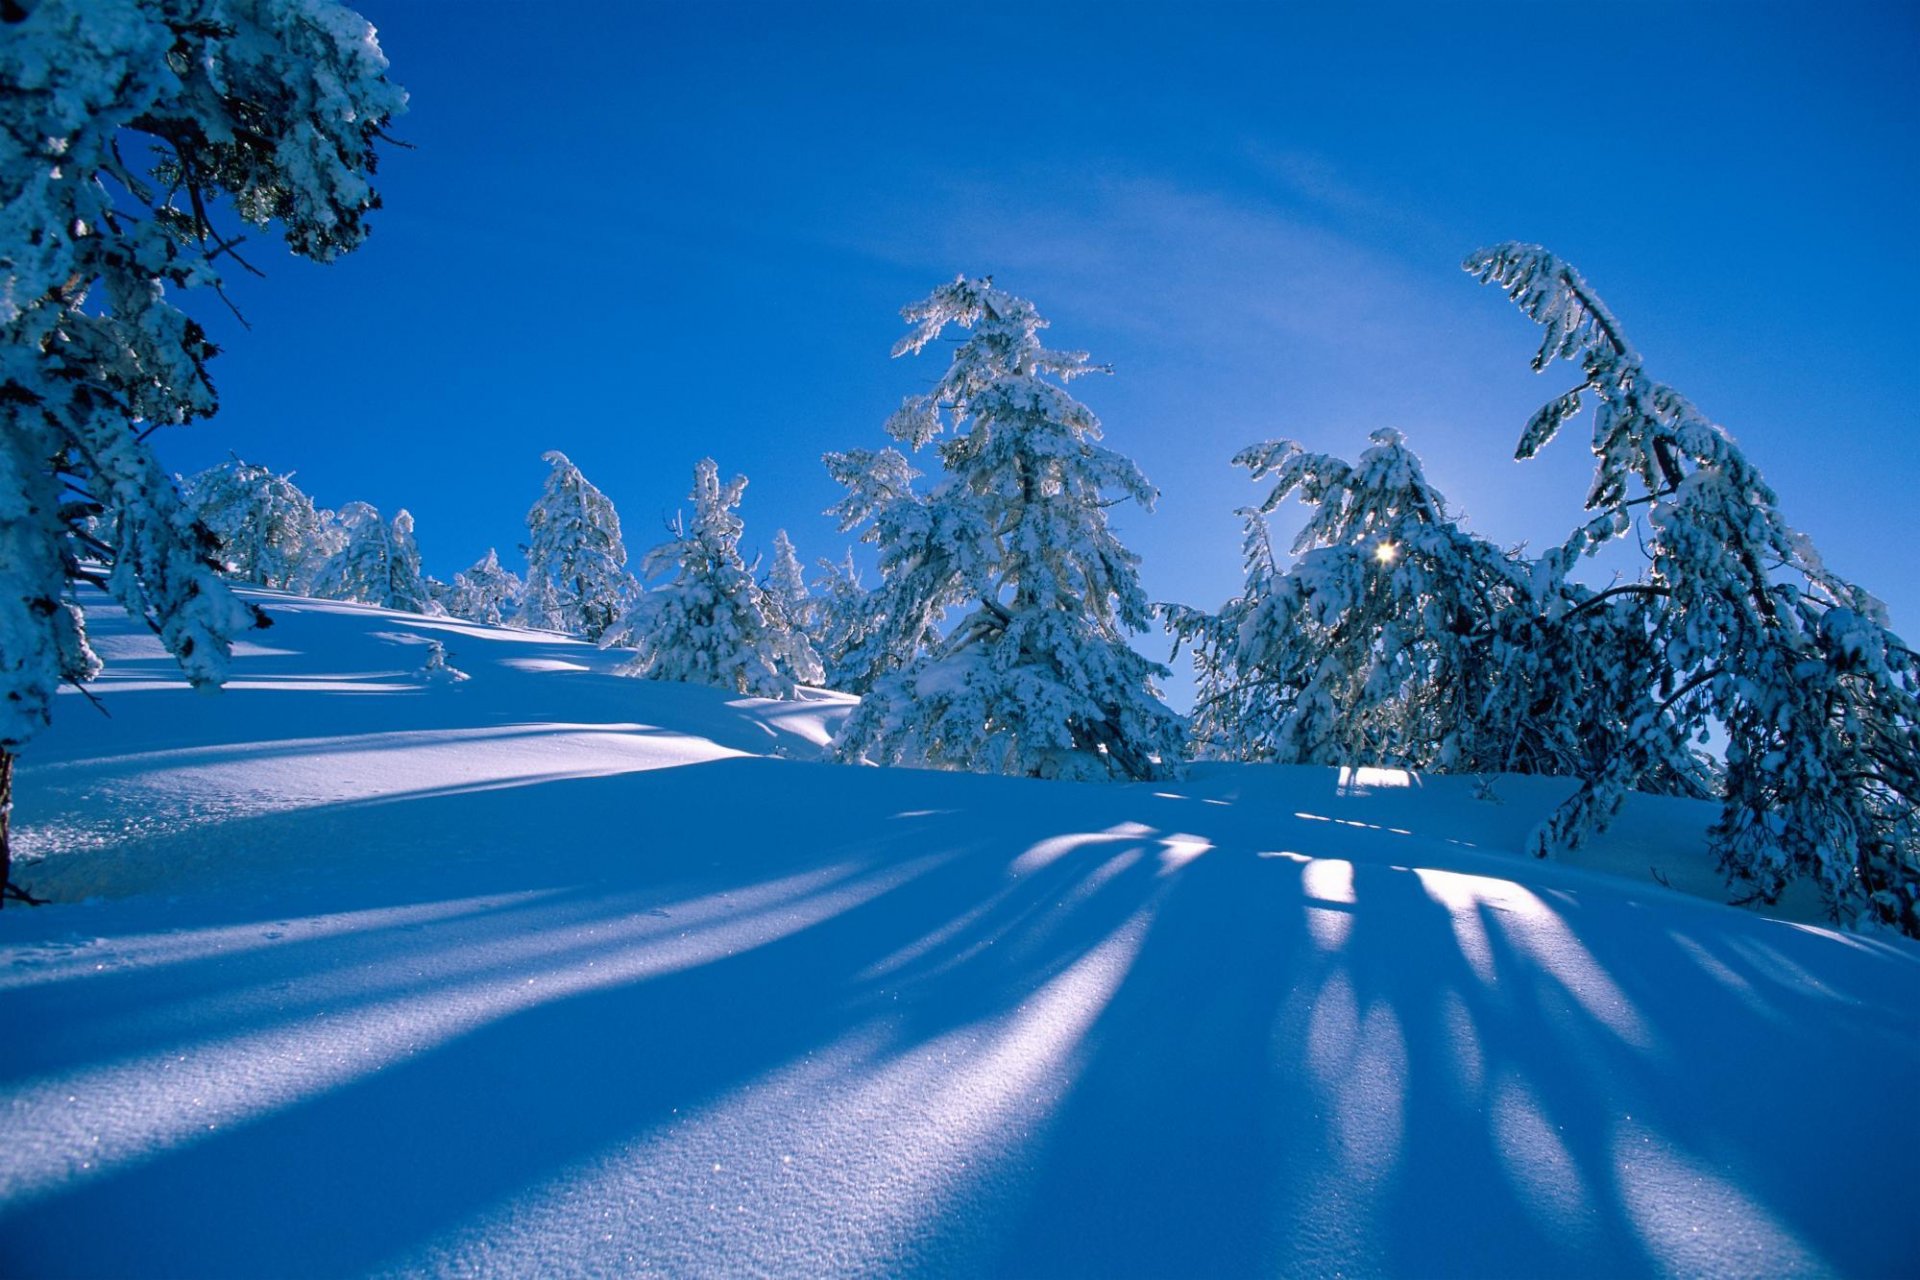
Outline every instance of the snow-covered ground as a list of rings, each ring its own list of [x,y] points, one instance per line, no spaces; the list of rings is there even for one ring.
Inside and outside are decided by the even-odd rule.
[[[612,657],[564,639],[263,594],[278,624],[245,646],[226,693],[191,694],[153,641],[99,607],[105,719],[75,695],[22,758],[15,818],[27,884],[62,904],[0,915],[0,1275],[643,1274],[1911,1275],[1919,1250],[1920,949],[1723,906],[1700,849],[1706,806],[1644,799],[1576,867],[1516,854],[1563,784],[1501,778],[1490,801],[1470,781],[1368,771],[1209,766],[1177,784],[1086,787],[819,763],[844,699],[767,703],[611,676]],[[466,682],[422,677],[428,638],[444,641]]]

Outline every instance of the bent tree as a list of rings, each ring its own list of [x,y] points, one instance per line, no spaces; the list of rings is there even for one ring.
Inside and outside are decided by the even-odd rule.
[[[1890,927],[1920,937],[1920,662],[1888,625],[1884,608],[1869,593],[1826,568],[1808,537],[1787,525],[1774,492],[1728,434],[1671,387],[1652,378],[1615,317],[1574,268],[1539,246],[1507,243],[1470,255],[1464,269],[1505,292],[1545,333],[1532,367],[1542,371],[1557,358],[1579,366],[1580,382],[1536,412],[1522,434],[1517,456],[1529,459],[1592,397],[1595,474],[1585,505],[1595,514],[1561,549],[1569,559],[1631,530],[1641,534],[1650,564],[1643,578],[1599,593],[1637,602],[1632,648],[1612,649],[1612,661],[1636,663],[1635,684],[1659,691],[1658,715],[1638,726],[1641,736],[1681,734],[1703,740],[1716,728],[1727,739],[1720,816],[1709,835],[1724,872],[1754,900],[1773,902],[1791,879],[1815,883],[1836,918]],[[1541,832],[1542,845],[1576,842],[1613,814],[1646,754],[1624,750],[1591,775]]]

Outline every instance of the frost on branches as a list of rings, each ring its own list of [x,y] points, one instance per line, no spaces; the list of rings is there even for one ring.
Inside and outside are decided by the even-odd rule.
[[[1124,635],[1146,629],[1149,614],[1132,555],[1109,528],[1106,509],[1125,496],[1150,509],[1155,493],[1131,461],[1099,444],[1100,424],[1062,385],[1097,369],[1085,353],[1049,350],[1038,339],[1046,324],[1029,302],[964,276],[903,311],[912,329],[893,354],[919,353],[952,325],[970,331],[932,392],[907,399],[886,425],[889,433],[915,451],[932,445],[945,475],[924,497],[912,490],[913,471],[897,449],[829,455],[828,468],[851,492],[835,509],[845,528],[868,525],[863,537],[879,545],[882,582],[869,601],[870,633],[862,648],[870,690],[844,726],[836,747],[843,758],[929,763],[981,772],[1064,778],[1145,778],[1160,775],[1183,750],[1184,723],[1159,700],[1152,681],[1165,670],[1131,650]],[[943,638],[935,630],[950,608],[963,614]]]
[[[1175,606],[1168,617],[1178,641],[1193,644],[1199,685],[1195,719],[1196,748],[1202,755],[1293,763],[1382,765],[1463,773],[1538,773],[1586,777],[1631,745],[1617,727],[1653,706],[1645,689],[1609,678],[1629,601],[1605,601],[1566,580],[1564,556],[1531,562],[1462,530],[1397,430],[1382,429],[1355,465],[1284,440],[1244,450],[1234,461],[1276,484],[1262,506],[1245,510],[1247,586],[1217,616]],[[1639,770],[1642,789],[1700,795],[1702,766],[1681,740]],[[1292,547],[1297,562],[1282,573],[1269,543],[1265,516],[1294,494],[1314,509]],[[1564,642],[1567,619],[1585,614],[1575,643]]]
[[[1494,619],[1511,608],[1526,607],[1530,576],[1523,562],[1459,528],[1398,431],[1382,429],[1355,465],[1284,440],[1249,448],[1234,460],[1275,485],[1261,507],[1241,512],[1247,523],[1247,589],[1215,618],[1179,609],[1170,618],[1177,637],[1193,642],[1201,681],[1194,722],[1200,747],[1208,754],[1296,763],[1380,765],[1460,771],[1530,771],[1525,734],[1495,731],[1496,700],[1517,693],[1512,671],[1502,671]],[[1264,517],[1295,493],[1314,510],[1291,549],[1299,559],[1287,572],[1277,571]]]
[[[519,577],[500,565],[495,549],[489,548],[485,556],[465,571],[456,573],[442,601],[447,613],[454,617],[491,625],[506,625],[519,611],[524,593],[524,585]]]
[[[556,450],[542,455],[551,468],[540,495],[528,516],[528,570],[519,620],[527,627],[572,633],[597,643],[623,616],[638,587],[629,571],[619,518],[611,501],[562,453]]]
[[[378,199],[369,183],[382,126],[405,108],[369,26],[354,13],[322,0],[261,0],[243,5],[177,0],[43,0],[6,4],[0,46],[0,517],[0,873],[5,871],[8,752],[46,724],[59,682],[86,678],[98,668],[72,597],[76,583],[97,583],[153,629],[197,686],[222,680],[231,636],[262,621],[217,579],[211,537],[198,526],[144,441],[149,430],[212,414],[217,404],[206,366],[216,350],[174,300],[190,288],[217,289],[224,260],[241,261],[236,243],[217,232],[211,218],[221,194],[239,218],[261,228],[277,220],[292,251],[325,262],[360,245]]]
[[[377,510],[365,502],[352,502],[343,507],[338,515],[345,529],[345,546],[323,566],[315,581],[313,592],[320,597],[369,604],[394,610],[426,614],[441,611],[431,600],[422,574],[420,553],[413,532],[413,518],[402,509],[388,525]]]
[[[217,560],[230,578],[267,587],[298,592],[309,588],[323,563],[341,548],[341,533],[331,513],[320,510],[292,481],[291,475],[279,475],[266,468],[235,458],[188,478],[182,490],[187,506],[218,542]]]
[[[691,524],[676,516],[671,539],[648,552],[643,568],[649,577],[672,571],[672,581],[639,597],[622,626],[603,637],[603,645],[626,644],[637,650],[633,660],[620,669],[622,674],[708,685],[747,695],[768,698],[791,698],[797,683],[819,684],[820,664],[805,636],[789,627],[744,563],[737,548],[744,527],[736,511],[747,483],[741,476],[722,486],[715,461],[705,458],[696,465],[691,497],[696,509]]]
[[[813,584],[810,638],[823,664],[823,682],[826,688],[857,694],[867,693],[869,665],[861,659],[877,619],[869,607],[869,593],[864,589],[850,548],[840,564],[823,559],[817,562],[819,572]]]
[[[1725,872],[1755,899],[1771,902],[1793,878],[1814,881],[1838,918],[1886,925],[1920,937],[1920,681],[1913,652],[1887,629],[1883,607],[1863,590],[1827,570],[1808,540],[1785,523],[1773,492],[1730,437],[1673,389],[1651,378],[1614,317],[1573,268],[1538,246],[1503,244],[1468,257],[1466,270],[1504,290],[1545,332],[1534,369],[1561,358],[1580,367],[1580,382],[1533,415],[1517,453],[1530,458],[1591,398],[1596,471],[1586,504],[1596,515],[1563,548],[1569,559],[1631,529],[1642,537],[1651,565],[1642,579],[1598,593],[1637,600],[1637,636],[1611,656],[1644,688],[1658,691],[1658,714],[1632,725],[1636,737],[1679,734],[1704,738],[1717,726],[1727,738],[1721,815],[1711,834]],[[1543,834],[1546,843],[1575,841],[1616,810],[1622,790],[1639,785],[1636,758],[1624,755],[1591,776]]]

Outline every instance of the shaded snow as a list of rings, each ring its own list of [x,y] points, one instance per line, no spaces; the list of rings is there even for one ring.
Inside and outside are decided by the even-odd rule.
[[[770,703],[610,676],[618,657],[547,633],[505,631],[262,594],[280,623],[235,661],[236,687],[213,699],[188,693],[109,609],[92,620],[116,657],[98,691],[111,721],[73,699],[21,764],[17,816],[32,886],[79,902],[0,916],[0,1274],[13,1275],[583,1274],[1900,1274],[1920,1250],[1909,1208],[1920,1125],[1907,1101],[1920,1070],[1920,966],[1912,946],[1754,915],[1660,886],[1717,890],[1700,848],[1707,806],[1640,800],[1577,867],[1519,857],[1526,831],[1565,791],[1551,780],[1499,779],[1500,804],[1474,799],[1475,782],[1382,771],[1211,767],[1175,784],[1086,787],[815,763],[845,699]],[[469,682],[432,686],[416,675],[423,640],[441,639]]]

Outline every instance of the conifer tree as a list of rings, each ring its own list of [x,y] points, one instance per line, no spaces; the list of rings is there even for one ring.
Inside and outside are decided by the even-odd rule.
[[[856,694],[866,693],[868,665],[860,660],[875,620],[869,609],[869,594],[862,586],[851,547],[840,564],[823,559],[817,562],[820,571],[813,584],[814,628],[810,638],[822,662],[824,685],[831,689]]]
[[[572,633],[597,643],[623,616],[639,587],[626,567],[628,558],[615,505],[558,450],[542,455],[551,468],[538,500],[528,515],[528,570],[520,619],[524,626]]]
[[[1600,660],[1613,665],[1616,681],[1658,691],[1657,714],[1628,724],[1640,752],[1622,752],[1595,772],[1539,835],[1541,849],[1576,842],[1611,817],[1626,789],[1640,785],[1645,742],[1723,730],[1727,740],[1721,817],[1711,833],[1723,870],[1755,900],[1773,901],[1791,879],[1812,880],[1838,918],[1877,922],[1920,937],[1920,667],[1913,652],[1887,628],[1884,608],[1864,590],[1826,569],[1808,539],[1787,525],[1774,493],[1729,435],[1672,388],[1652,378],[1615,318],[1574,268],[1538,246],[1509,243],[1470,256],[1465,269],[1504,290],[1546,332],[1532,365],[1540,371],[1559,358],[1579,365],[1581,382],[1534,414],[1522,436],[1517,455],[1530,458],[1592,397],[1595,474],[1586,503],[1594,515],[1561,549],[1568,561],[1631,529],[1643,539],[1650,564],[1644,578],[1594,594],[1636,601],[1635,624]]]
[[[524,593],[524,585],[519,577],[500,565],[495,548],[489,548],[485,556],[465,571],[456,573],[442,603],[451,616],[490,625],[503,625],[518,613]]]
[[[213,536],[196,523],[146,442],[153,429],[211,415],[218,406],[207,366],[217,350],[178,303],[197,289],[218,290],[222,258],[242,262],[237,243],[213,224],[223,193],[236,217],[261,228],[277,221],[292,252],[324,262],[361,245],[378,198],[369,182],[384,125],[406,105],[367,23],[326,0],[270,0],[211,8],[166,0],[43,0],[5,6],[0,49],[0,567],[0,898],[25,896],[11,883],[8,831],[14,751],[48,722],[58,684],[90,678],[100,664],[87,643],[75,588],[98,585],[155,632],[194,685],[215,686],[223,679],[232,635],[262,624],[262,614],[234,598],[216,574]]]
[[[811,639],[814,632],[814,604],[805,580],[801,562],[785,530],[781,529],[775,532],[772,549],[772,562],[760,583],[769,608],[779,615],[782,625]]]
[[[737,551],[743,525],[736,512],[747,482],[740,476],[722,486],[715,461],[705,458],[696,465],[691,499],[696,506],[691,524],[676,516],[671,539],[648,552],[643,566],[649,577],[672,571],[672,581],[640,596],[619,628],[604,635],[602,645],[629,645],[637,654],[620,672],[648,678],[709,685],[747,695],[770,698],[792,697],[796,683],[819,683],[819,662],[803,635],[788,629]]]
[[[293,591],[305,591],[324,562],[340,549],[329,519],[292,481],[292,477],[235,458],[190,477],[182,491],[188,507],[219,543],[218,561],[228,577],[268,587]]]
[[[828,467],[851,491],[837,509],[845,528],[864,523],[880,548],[882,581],[869,610],[876,624],[869,641],[893,664],[875,663],[871,689],[843,728],[836,748],[844,758],[929,763],[977,771],[1064,778],[1149,778],[1165,772],[1182,751],[1183,723],[1158,698],[1152,682],[1162,669],[1130,649],[1125,635],[1145,629],[1149,611],[1136,574],[1137,558],[1117,540],[1106,510],[1123,497],[1150,509],[1155,493],[1131,461],[1099,444],[1100,423],[1063,385],[1097,369],[1085,353],[1049,350],[1038,339],[1046,323],[1028,302],[964,276],[904,310],[911,329],[894,354],[918,353],[952,325],[968,331],[933,392],[909,398],[887,423],[889,433],[915,450],[933,445],[944,476],[924,497],[912,491],[912,470],[898,450],[829,455]],[[957,624],[934,644],[935,627],[949,608],[963,611]]]
[[[1529,561],[1464,531],[1398,431],[1382,429],[1355,465],[1284,441],[1247,449],[1234,461],[1277,483],[1262,506],[1246,511],[1248,588],[1216,616],[1176,607],[1169,618],[1177,638],[1194,644],[1201,684],[1195,730],[1200,750],[1236,759],[1586,776],[1629,745],[1624,724],[1655,709],[1648,690],[1605,679],[1607,668],[1590,660],[1597,646],[1616,646],[1628,602],[1600,600],[1566,579],[1564,560]],[[1641,760],[1642,789],[1699,795],[1707,784],[1703,763],[1686,749],[1685,738],[1665,738],[1663,752]],[[1315,509],[1294,543],[1295,564],[1281,571],[1268,544],[1265,516],[1295,493]],[[1562,635],[1582,613],[1571,645]]]
[[[314,586],[315,594],[325,598],[358,602],[396,610],[426,614],[439,611],[431,602],[421,572],[421,561],[410,513],[402,509],[390,524],[383,521],[377,509],[363,502],[352,502],[341,508],[340,517],[346,529],[345,546],[322,567]]]

